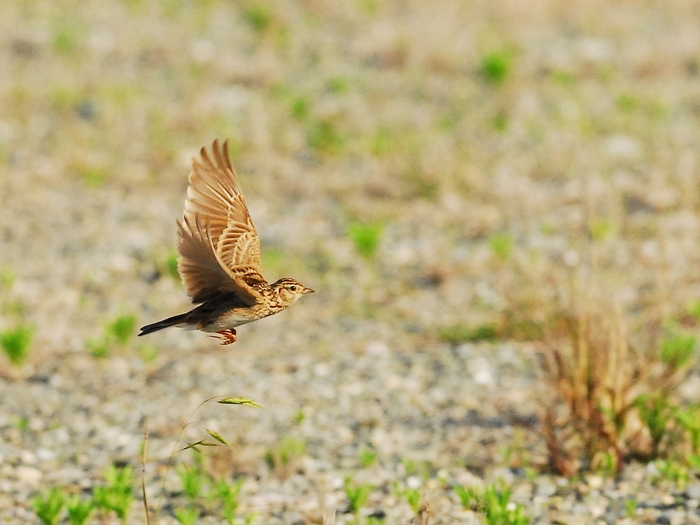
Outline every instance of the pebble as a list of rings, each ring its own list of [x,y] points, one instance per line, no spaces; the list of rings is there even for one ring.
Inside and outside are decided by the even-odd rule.
[[[32,485],[38,484],[38,482],[43,478],[43,473],[38,469],[33,467],[25,466],[18,466],[15,470],[15,475],[17,480],[21,483]]]
[[[537,491],[537,495],[546,498],[551,496],[557,492],[557,487],[555,483],[553,483],[551,479],[547,478],[541,478],[536,481]]]
[[[36,451],[36,456],[39,461],[50,461],[56,458],[56,454],[54,451],[44,448],[38,448]]]
[[[28,450],[22,450],[20,454],[20,460],[23,464],[27,465],[31,465],[36,463],[36,455],[32,452]]]
[[[675,503],[675,499],[672,495],[668,494],[665,494],[661,495],[660,500],[662,504],[667,506],[672,505]]]
[[[415,490],[421,487],[422,484],[420,479],[416,476],[409,476],[406,480],[406,485],[411,489]]]

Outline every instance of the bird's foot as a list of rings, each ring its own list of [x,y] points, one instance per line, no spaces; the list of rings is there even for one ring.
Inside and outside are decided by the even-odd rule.
[[[217,333],[220,337],[221,342],[219,343],[222,345],[229,345],[234,343],[237,339],[237,334],[236,330],[232,328],[227,330],[219,331]]]

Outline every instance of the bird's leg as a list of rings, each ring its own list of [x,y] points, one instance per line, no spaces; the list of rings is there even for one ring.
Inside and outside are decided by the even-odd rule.
[[[228,345],[236,342],[237,338],[237,331],[233,328],[231,329],[223,330],[216,333],[220,335],[221,345]]]

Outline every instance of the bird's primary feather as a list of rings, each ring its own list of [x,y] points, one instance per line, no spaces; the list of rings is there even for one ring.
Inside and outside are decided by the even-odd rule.
[[[186,289],[195,304],[203,302],[218,292],[234,292],[247,304],[255,304],[261,300],[261,295],[253,284],[263,280],[260,253],[260,241],[239,186],[237,178],[229,157],[227,141],[221,149],[216,139],[212,146],[212,157],[204,147],[200,152],[201,160],[194,159],[189,181],[183,219],[180,223],[180,241],[178,249],[180,256],[178,267]]]

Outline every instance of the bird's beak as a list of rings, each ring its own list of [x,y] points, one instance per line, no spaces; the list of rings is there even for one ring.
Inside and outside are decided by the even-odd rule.
[[[304,288],[304,292],[303,290],[302,294],[307,294],[314,293],[314,290],[313,290],[309,288]]]

